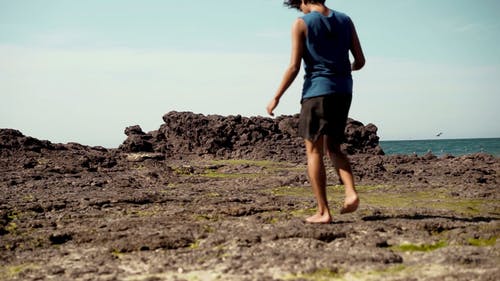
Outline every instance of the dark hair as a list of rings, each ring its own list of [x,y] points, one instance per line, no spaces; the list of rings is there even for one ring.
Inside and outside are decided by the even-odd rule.
[[[295,9],[300,10],[300,5],[301,7],[302,0],[285,0],[284,3],[284,5],[290,8],[294,8]],[[325,0],[304,0],[304,3],[307,4],[309,3],[314,4],[324,4],[325,2]]]
[[[292,8],[300,10],[300,5],[301,7],[302,0],[285,0],[283,4],[285,4],[283,5],[289,8]]]

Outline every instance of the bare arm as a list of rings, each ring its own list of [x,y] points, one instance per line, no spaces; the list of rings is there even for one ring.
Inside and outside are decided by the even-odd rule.
[[[351,66],[352,71],[360,70],[365,64],[365,59],[361,46],[355,27],[353,23],[351,23],[352,25],[352,33],[351,52],[354,58],[354,60]]]
[[[300,70],[302,57],[304,48],[304,43],[306,28],[306,26],[303,20],[299,18],[294,23],[292,27],[292,41],[291,56],[290,63],[285,72],[281,82],[273,98],[269,103],[266,109],[268,113],[272,116],[274,116],[273,110],[277,107],[280,99],[293,82],[298,74]]]

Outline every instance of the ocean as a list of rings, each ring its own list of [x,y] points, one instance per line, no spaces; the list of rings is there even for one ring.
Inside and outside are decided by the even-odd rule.
[[[447,139],[425,140],[409,140],[387,141],[380,141],[380,144],[386,155],[403,154],[413,154],[422,155],[431,152],[436,156],[440,156],[445,154],[449,154],[454,156],[458,156],[475,153],[485,153],[500,157],[500,138],[481,138],[477,139]]]

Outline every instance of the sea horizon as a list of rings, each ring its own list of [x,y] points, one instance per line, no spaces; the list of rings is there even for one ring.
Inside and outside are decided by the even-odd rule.
[[[500,139],[500,136],[496,137],[464,137],[450,138],[446,138],[436,137],[432,138],[412,139],[384,139],[380,138],[379,142],[400,141],[425,141],[444,140],[462,140],[481,139]]]
[[[403,154],[413,154],[422,155],[430,152],[431,153],[437,156],[441,156],[447,154],[455,156],[459,156],[477,153],[486,153],[497,157],[500,156],[500,137],[496,138],[451,138],[441,139],[441,138],[413,140],[380,140],[379,142],[386,155]]]

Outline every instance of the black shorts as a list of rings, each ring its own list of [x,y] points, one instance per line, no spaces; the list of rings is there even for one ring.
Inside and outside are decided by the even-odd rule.
[[[299,135],[305,139],[315,141],[322,135],[326,135],[329,136],[331,141],[339,144],[345,142],[345,133],[344,133],[352,98],[352,94],[334,94],[304,99],[302,102],[301,111],[299,121]]]

